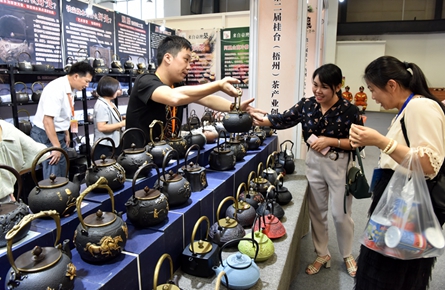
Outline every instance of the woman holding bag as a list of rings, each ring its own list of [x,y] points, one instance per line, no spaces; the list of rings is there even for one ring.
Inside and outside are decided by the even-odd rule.
[[[426,178],[433,179],[440,172],[445,156],[445,106],[430,93],[423,73],[419,67],[413,63],[402,62],[392,56],[384,56],[376,59],[366,67],[364,77],[373,99],[387,109],[397,108],[398,111],[385,137],[373,129],[362,126],[352,125],[350,132],[350,141],[352,147],[367,146],[377,146],[382,150],[378,167],[374,172],[371,184],[371,190],[373,194],[373,199],[368,215],[372,214],[396,168],[403,160],[412,147],[419,151],[419,159]],[[427,258],[408,260],[393,259],[376,252],[362,245],[357,263],[358,267],[355,290],[376,289],[400,290],[410,289],[427,289],[435,258]],[[433,208],[441,226],[445,221],[445,213],[433,201]]]

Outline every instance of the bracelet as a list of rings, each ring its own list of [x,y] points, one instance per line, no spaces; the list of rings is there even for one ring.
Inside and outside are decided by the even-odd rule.
[[[341,143],[339,138],[338,137],[337,147],[340,148],[341,148]]]
[[[391,148],[392,144],[394,141],[395,140],[391,139],[390,140],[386,147],[384,148],[383,153],[387,153],[387,151]]]
[[[395,150],[398,144],[397,141],[394,140],[390,148],[385,152],[383,152],[389,155],[392,154]]]

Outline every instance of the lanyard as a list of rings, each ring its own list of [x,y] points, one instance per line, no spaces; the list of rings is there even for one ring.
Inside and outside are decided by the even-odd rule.
[[[69,102],[71,110],[71,114],[72,112],[71,118],[73,118],[75,114],[74,110],[73,99],[71,95],[71,93],[67,93],[68,99],[69,97]]]
[[[168,113],[170,113],[170,117],[176,117],[177,107],[171,106],[166,105],[166,110],[167,108]],[[172,120],[172,125],[174,131],[175,125],[175,120]],[[163,82],[161,78],[156,71],[155,74],[161,81],[162,82]],[[171,86],[171,88],[174,88],[174,86]]]
[[[399,115],[400,115],[414,95],[414,93],[411,93],[410,95],[405,101],[400,110],[397,114],[395,118],[395,120],[397,119]]]

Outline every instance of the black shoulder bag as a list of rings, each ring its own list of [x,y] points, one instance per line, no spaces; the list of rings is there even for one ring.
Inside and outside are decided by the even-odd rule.
[[[346,215],[346,199],[351,193],[355,198],[360,199],[367,198],[371,197],[371,193],[369,190],[369,186],[366,178],[364,172],[363,165],[359,150],[357,147],[353,153],[352,151],[353,157],[353,166],[347,171],[346,178],[345,190],[344,199],[344,211]],[[355,155],[357,157],[360,168],[356,167],[354,163],[355,159]],[[349,154],[348,165],[350,158]]]

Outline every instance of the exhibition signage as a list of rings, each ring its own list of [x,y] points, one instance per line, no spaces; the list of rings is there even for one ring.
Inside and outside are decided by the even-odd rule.
[[[160,42],[166,37],[170,35],[175,35],[175,30],[164,27],[156,24],[150,23],[149,26],[150,31],[149,32],[149,36],[150,58],[150,63],[154,64],[156,68],[158,64],[157,61],[157,50]]]

